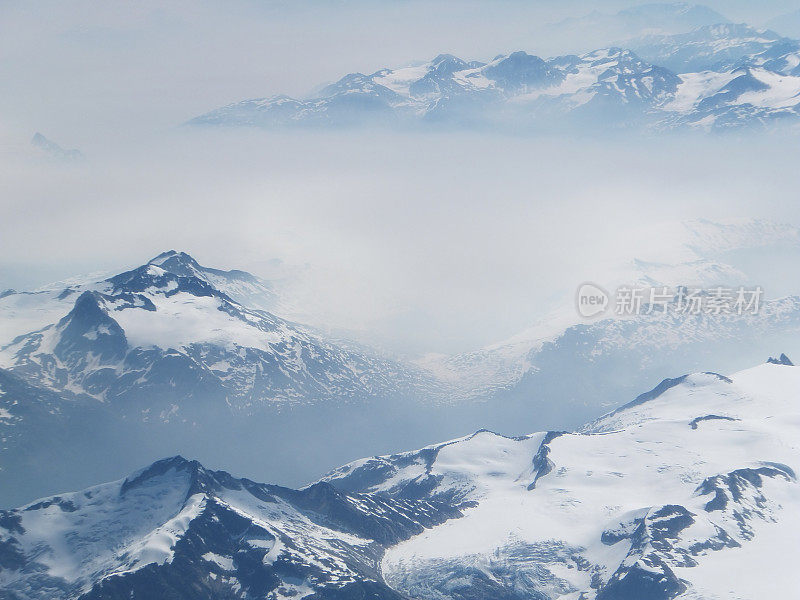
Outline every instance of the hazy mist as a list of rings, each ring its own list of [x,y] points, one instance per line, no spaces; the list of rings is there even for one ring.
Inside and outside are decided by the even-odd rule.
[[[604,268],[646,254],[670,259],[670,240],[650,240],[645,229],[658,222],[700,217],[720,220],[752,216],[799,224],[795,142],[771,137],[730,145],[730,138],[682,137],[591,139],[579,134],[545,138],[482,133],[403,134],[386,132],[292,133],[190,130],[179,125],[199,113],[237,99],[283,93],[301,95],[348,72],[405,64],[444,52],[481,59],[519,48],[544,55],[577,50],[590,42],[554,34],[552,24],[596,10],[611,14],[629,3],[543,2],[364,2],[277,2],[69,3],[4,3],[0,25],[0,212],[0,288],[28,288],[87,271],[134,266],[169,248],[187,251],[208,266],[246,269],[268,278],[284,279],[298,318],[408,354],[468,350],[515,334],[547,311],[580,281],[601,278]],[[732,19],[759,24],[792,8],[791,3],[709,2],[710,6]],[[83,162],[63,164],[37,155],[28,143],[35,130],[87,156]]]

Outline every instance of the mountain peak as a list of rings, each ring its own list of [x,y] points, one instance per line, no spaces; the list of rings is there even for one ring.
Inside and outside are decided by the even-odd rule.
[[[52,158],[63,160],[74,160],[83,158],[83,154],[78,149],[66,149],[49,139],[39,132],[36,132],[30,142],[32,146],[40,150]]]
[[[149,261],[148,260],[148,264],[159,264],[161,261],[173,256],[180,254],[184,254],[183,252],[179,252],[173,249],[162,252]]]
[[[146,263],[150,265],[160,266],[166,270],[172,270],[171,266],[178,266],[200,268],[199,264],[192,256],[185,252],[173,250],[168,250],[158,255]]]
[[[433,65],[437,65],[444,62],[463,62],[462,60],[454,55],[447,53],[441,53],[435,57],[432,61]]]
[[[187,491],[187,496],[191,495],[197,486],[197,481],[205,478],[201,477],[207,473],[204,467],[196,460],[189,460],[180,455],[170,457],[159,460],[146,467],[135,472],[125,479],[120,489],[120,494],[124,495],[127,491],[142,485],[157,478],[166,476],[169,472],[174,470],[176,474],[189,474],[189,487]],[[209,486],[200,486],[204,489]]]
[[[442,75],[453,73],[457,71],[469,68],[469,64],[460,58],[450,54],[443,53],[435,57],[431,63],[431,69],[432,71]]]
[[[163,252],[147,262],[145,266],[153,266],[158,267],[171,274],[183,277],[198,277],[207,281],[213,285],[215,283],[209,280],[209,276],[217,276],[233,280],[240,280],[254,283],[259,280],[253,275],[243,270],[224,270],[203,266],[187,252],[173,250]]]
[[[768,364],[772,364],[790,366],[794,366],[794,364],[785,353],[782,353],[779,358],[770,357],[767,361]]]
[[[116,293],[122,291],[132,293],[143,292],[147,290],[160,289],[164,295],[171,295],[178,292],[188,292],[196,296],[218,296],[223,293],[207,278],[204,271],[213,271],[204,268],[200,265],[189,255],[183,252],[169,251],[163,253],[141,266],[111,277],[107,281],[113,285]]]

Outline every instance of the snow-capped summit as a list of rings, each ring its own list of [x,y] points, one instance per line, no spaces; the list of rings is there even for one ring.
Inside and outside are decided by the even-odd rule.
[[[171,250],[162,253],[150,260],[145,264],[155,266],[175,275],[183,277],[193,277],[203,281],[225,294],[237,302],[248,307],[273,312],[280,307],[280,301],[271,283],[242,270],[222,270],[202,266],[188,253]],[[125,274],[121,274],[112,279],[120,282],[124,279]]]
[[[54,300],[67,315],[0,348],[0,364],[33,384],[66,394],[120,402],[143,415],[156,397],[161,410],[171,405],[181,407],[185,398],[216,398],[222,403],[248,411],[274,404],[312,403],[327,399],[342,401],[389,396],[414,385],[414,376],[399,364],[325,339],[298,325],[242,303],[255,296],[266,303],[273,294],[267,284],[247,273],[204,268],[188,254],[169,251],[139,267],[88,286],[64,289]]]
[[[79,295],[85,291],[116,294],[140,292],[149,286],[154,290],[161,286],[154,281],[181,278],[185,286],[191,279],[198,292],[204,285],[226,295],[230,299],[249,308],[279,313],[285,309],[272,283],[241,270],[221,270],[203,266],[187,253],[171,250],[162,253],[139,267],[114,275],[107,273],[95,273],[58,282],[30,291],[6,290],[0,294],[0,347],[6,345],[19,335],[40,329],[58,320],[66,313]]]

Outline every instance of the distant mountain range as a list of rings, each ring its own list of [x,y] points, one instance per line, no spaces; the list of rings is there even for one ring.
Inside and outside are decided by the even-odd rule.
[[[19,600],[97,600],[159,598],[214,600],[223,598],[429,600],[645,600],[790,597],[797,588],[796,545],[800,530],[797,481],[800,372],[785,359],[731,375],[700,373],[665,380],[653,390],[575,432],[551,431],[511,438],[486,431],[414,451],[360,460],[336,469],[316,483],[298,490],[252,482],[178,457],[162,460],[115,482],[42,499],[13,510],[0,511],[0,586],[4,598]]]
[[[410,129],[438,127],[511,128],[517,131],[610,130],[688,130],[721,131],[796,125],[800,114],[800,43],[771,31],[728,22],[703,26],[688,33],[647,35],[626,41],[624,47],[610,47],[583,54],[543,58],[521,51],[498,56],[487,62],[466,60],[444,53],[430,61],[397,69],[387,68],[368,74],[352,73],[323,88],[315,97],[298,99],[280,95],[236,102],[191,119],[189,125],[283,128],[288,127],[398,127]]]

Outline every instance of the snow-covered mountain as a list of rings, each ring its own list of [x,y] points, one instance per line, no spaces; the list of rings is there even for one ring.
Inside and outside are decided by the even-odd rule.
[[[6,345],[17,336],[37,330],[57,321],[69,311],[77,297],[85,291],[107,293],[113,289],[114,273],[94,273],[53,283],[32,291],[3,290],[0,294],[0,346]],[[250,308],[278,314],[284,309],[272,283],[240,270],[225,271],[202,266],[188,254],[171,250],[161,254],[145,263],[165,270],[175,276],[193,278],[214,288],[236,302]],[[124,277],[123,272],[116,277],[119,284]]]
[[[487,62],[469,61],[444,53],[430,61],[397,69],[385,68],[370,74],[352,73],[322,89],[318,95],[304,100],[278,96],[239,101],[190,120],[191,125],[282,127],[333,127],[374,125],[411,128],[434,126],[505,127],[536,130],[629,128],[721,130],[744,127],[767,127],[788,120],[796,124],[800,102],[800,43],[767,30],[760,31],[743,24],[720,23],[677,35],[653,34],[626,42],[626,47],[611,47],[583,54],[544,59],[521,51],[499,56]]]
[[[255,483],[178,458],[163,460],[120,481],[43,499],[0,514],[0,587],[15,600],[145,598],[368,598],[436,600],[520,599],[651,600],[734,598],[744,600],[792,596],[800,582],[794,565],[800,525],[796,473],[800,467],[799,424],[800,370],[783,359],[729,376],[700,373],[667,380],[631,402],[574,432],[554,431],[509,438],[487,431],[415,451],[360,460],[335,470],[319,482],[299,490]]]
[[[16,338],[0,350],[0,366],[35,385],[64,394],[132,406],[141,417],[166,419],[185,408],[187,399],[213,397],[235,409],[250,411],[268,405],[354,400],[395,395],[413,388],[416,376],[398,363],[321,337],[300,326],[254,307],[275,304],[274,294],[266,283],[242,271],[223,271],[202,267],[186,253],[167,252],[135,269],[98,282],[57,291],[45,291],[32,294],[7,293],[0,301],[9,314],[9,327],[13,327],[13,311],[34,313],[21,323],[67,311],[59,320]]]
[[[702,373],[664,381],[656,389],[574,433],[551,432],[511,439],[485,432],[415,452],[363,460],[339,469],[325,479],[342,490],[376,492],[392,498],[429,499],[478,503],[462,518],[440,525],[390,549],[383,561],[383,575],[392,586],[413,598],[584,598],[613,599],[732,598],[752,600],[793,595],[798,589],[796,538],[800,533],[796,472],[800,463],[798,440],[800,373],[796,367],[767,364],[731,376]]]
[[[798,42],[784,38],[771,30],[758,30],[745,24],[726,23],[705,26],[688,33],[671,35],[651,35],[629,41],[630,48],[645,60],[661,65],[677,73],[692,73],[706,71],[725,72],[742,65],[751,57],[759,56],[768,51],[778,52],[798,47]]]

